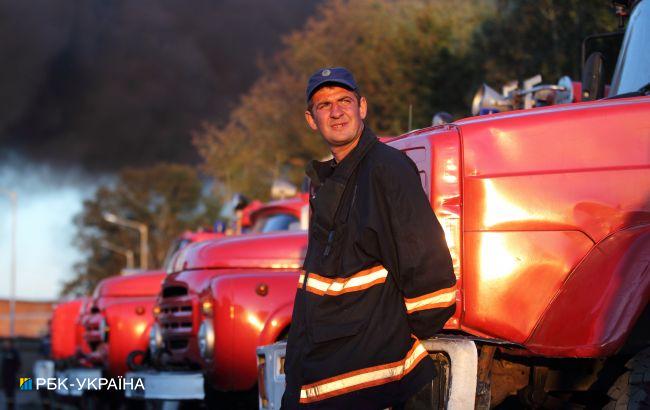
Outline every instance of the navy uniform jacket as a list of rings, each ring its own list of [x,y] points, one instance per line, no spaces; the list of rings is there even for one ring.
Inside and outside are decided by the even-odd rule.
[[[432,362],[419,340],[430,337],[440,330],[455,310],[456,289],[451,257],[440,225],[423,190],[416,167],[405,154],[378,141],[375,135],[366,127],[357,146],[337,165],[333,161],[312,162],[307,171],[312,180],[311,209],[308,248],[295,300],[292,322],[288,340],[285,367],[287,384],[281,408],[381,409],[405,401],[434,377]]]

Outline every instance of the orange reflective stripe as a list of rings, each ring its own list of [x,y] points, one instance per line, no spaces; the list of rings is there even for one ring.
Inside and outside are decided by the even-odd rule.
[[[318,382],[302,386],[300,394],[300,403],[309,403],[344,394],[361,389],[384,384],[401,379],[417,366],[418,363],[428,354],[426,350],[416,338],[412,347],[403,359],[388,364],[370,367],[350,372],[337,376],[322,380]]]
[[[304,271],[301,271],[301,274],[300,274],[297,287],[300,288],[301,288],[304,282],[305,275]]]
[[[386,281],[388,272],[382,265],[363,270],[347,278],[328,278],[312,273],[308,274],[306,290],[319,295],[328,295],[335,296],[345,293],[363,290]],[[301,276],[301,285],[304,281],[304,276]]]
[[[439,290],[435,292],[427,294],[414,298],[404,298],[407,311],[409,314],[418,311],[430,309],[448,307],[454,304],[456,300],[456,287],[455,285],[451,287]]]

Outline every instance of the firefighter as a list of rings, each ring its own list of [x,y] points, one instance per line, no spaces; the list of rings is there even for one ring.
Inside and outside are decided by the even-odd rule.
[[[353,76],[346,68],[337,67],[320,69],[310,77],[306,91],[307,107],[305,114],[308,125],[319,133],[329,147],[334,158],[325,162],[311,161],[306,170],[311,180],[310,193],[311,216],[308,247],[295,299],[292,323],[288,340],[285,367],[287,385],[282,402],[282,408],[381,409],[389,407],[400,408],[414,395],[430,384],[434,376],[433,363],[420,341],[437,333],[455,310],[455,278],[450,254],[440,225],[433,213],[414,163],[402,152],[381,143],[366,124],[367,102],[361,94]]]

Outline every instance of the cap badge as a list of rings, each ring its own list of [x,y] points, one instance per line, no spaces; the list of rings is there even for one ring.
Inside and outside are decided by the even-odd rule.
[[[328,69],[326,69],[322,71],[321,75],[324,77],[330,76],[331,75],[331,71]]]

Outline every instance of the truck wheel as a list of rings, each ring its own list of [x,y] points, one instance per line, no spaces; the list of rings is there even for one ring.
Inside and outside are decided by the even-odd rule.
[[[626,372],[620,376],[608,391],[610,401],[604,408],[608,410],[621,409],[633,410],[650,408],[650,348],[646,348],[638,353],[625,364]]]

